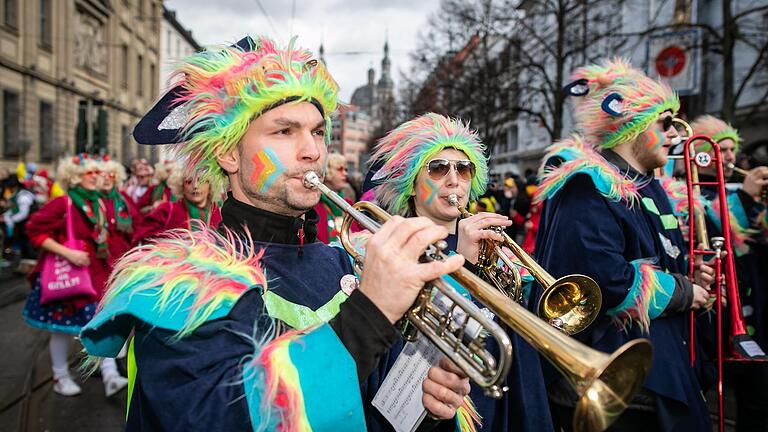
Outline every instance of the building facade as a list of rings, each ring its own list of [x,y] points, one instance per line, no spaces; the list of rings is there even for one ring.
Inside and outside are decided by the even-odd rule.
[[[333,118],[331,138],[330,151],[339,153],[345,156],[348,170],[351,176],[356,173],[360,174],[366,170],[369,153],[369,144],[375,130],[375,126],[370,116],[363,110],[356,106],[352,105],[335,114]]]
[[[160,59],[159,78],[161,93],[165,91],[169,86],[173,72],[177,63],[186,57],[201,49],[201,47],[194,38],[191,31],[187,29],[178,21],[175,11],[163,7],[163,18],[161,26],[160,41]]]
[[[355,89],[351,98],[351,104],[341,110],[333,118],[330,150],[341,153],[345,156],[350,177],[360,177],[367,169],[367,163],[370,150],[376,139],[393,128],[395,119],[394,85],[391,75],[391,62],[389,56],[389,45],[386,41],[383,48],[383,56],[381,62],[381,77],[376,81],[374,68],[370,67],[367,72],[367,79],[366,84]],[[324,48],[321,44],[319,51],[321,59],[324,59]]]
[[[681,97],[681,116],[689,120],[701,114],[709,113],[717,116],[729,109],[733,112],[732,122],[744,139],[744,151],[755,156],[758,163],[768,164],[768,56],[763,55],[768,48],[768,0],[676,0],[672,1],[644,0],[640,1],[609,2],[601,6],[610,12],[602,15],[620,17],[622,33],[630,36],[603,39],[604,44],[592,44],[582,57],[587,61],[576,58],[569,64],[568,73],[575,67],[602,57],[619,56],[630,59],[632,64],[654,77],[667,80]],[[551,141],[540,119],[522,114],[516,123],[517,138],[514,151],[501,156],[492,151],[491,167],[497,171],[501,168],[522,173],[537,167],[545,149]],[[563,122],[562,136],[567,136],[573,129],[570,103],[566,103],[562,118]],[[725,28],[737,29],[733,46],[729,50],[723,47]],[[730,68],[732,99],[730,103],[723,97],[727,92],[726,67]],[[723,15],[724,3],[730,6],[731,17],[726,23]],[[547,29],[547,22],[533,25]],[[724,51],[730,51],[730,60],[726,60]],[[594,5],[591,10],[601,13]],[[532,2],[522,1],[522,6]]]
[[[159,53],[162,0],[3,0],[0,4],[0,71],[0,113],[3,123],[0,133],[0,166],[15,166],[19,161],[36,162],[48,168],[62,155],[84,151],[106,154],[126,162],[135,157],[148,157],[150,153],[136,144],[131,137],[132,128],[159,93]]]

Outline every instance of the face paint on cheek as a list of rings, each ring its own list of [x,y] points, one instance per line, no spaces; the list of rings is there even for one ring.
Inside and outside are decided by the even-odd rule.
[[[654,130],[648,132],[646,136],[647,138],[647,147],[651,150],[656,150],[665,144],[665,135],[660,131],[654,129]]]
[[[418,189],[419,193],[419,197],[420,201],[424,202],[427,206],[431,205],[439,190],[439,188],[431,181],[429,179],[425,179],[425,181]]]
[[[284,166],[280,161],[278,157],[271,148],[267,147],[252,157],[252,161],[254,165],[251,177],[251,182],[259,189],[261,193],[265,193],[274,182],[285,170]]]

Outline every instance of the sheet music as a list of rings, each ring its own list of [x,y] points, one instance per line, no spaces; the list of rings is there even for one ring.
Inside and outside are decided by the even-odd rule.
[[[395,362],[375,396],[372,403],[392,425],[397,432],[412,432],[417,428],[425,417],[427,413],[422,403],[422,383],[426,377],[430,367],[438,363],[443,356],[442,352],[423,334],[419,334],[416,341],[406,343],[403,350]],[[433,303],[445,313],[452,301],[438,293],[433,299]],[[467,326],[467,334],[474,338],[482,329],[477,321],[471,320]],[[463,322],[465,315],[460,309],[454,309],[453,321],[457,324]],[[484,313],[492,315],[484,309]]]

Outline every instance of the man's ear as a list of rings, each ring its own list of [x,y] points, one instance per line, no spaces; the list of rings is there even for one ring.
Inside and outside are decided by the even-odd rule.
[[[228,174],[234,174],[238,172],[240,168],[240,154],[238,146],[225,153],[221,155],[217,156],[218,163],[224,170]]]

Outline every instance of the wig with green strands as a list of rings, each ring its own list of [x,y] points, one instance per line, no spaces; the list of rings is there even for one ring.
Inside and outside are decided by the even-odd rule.
[[[295,36],[286,47],[278,47],[275,42],[265,37],[257,37],[250,50],[244,50],[236,46],[213,46],[192,55],[182,61],[175,72],[182,86],[181,97],[175,102],[183,104],[187,116],[182,131],[183,143],[176,146],[175,154],[188,157],[187,171],[202,173],[201,181],[209,181],[214,189],[220,190],[226,181],[226,174],[218,165],[217,158],[236,148],[254,118],[271,109],[285,103],[311,102],[322,109],[326,127],[326,145],[330,144],[331,114],[336,110],[338,86],[321,61],[312,58],[311,51],[295,46]]]
[[[375,188],[375,195],[378,202],[390,213],[405,216],[410,212],[409,201],[414,189],[416,178],[423,167],[438,153],[444,149],[453,149],[463,152],[475,166],[475,175],[471,181],[469,195],[470,200],[475,200],[485,191],[488,181],[488,167],[484,144],[479,139],[478,135],[459,119],[453,119],[434,113],[428,113],[404,123],[391,131],[379,141],[371,158],[371,167],[379,162],[384,162],[372,180],[381,180],[381,184]]]
[[[729,139],[733,140],[735,145],[734,149],[734,153],[738,153],[740,147],[741,139],[736,129],[726,122],[711,115],[703,115],[696,118],[690,125],[695,135],[705,135],[711,137],[713,141],[719,143],[724,140]],[[698,152],[711,150],[711,145],[703,140],[698,140],[695,145],[696,151]]]
[[[670,110],[674,116],[680,108],[678,95],[665,83],[651,79],[641,71],[632,67],[627,60],[617,58],[577,69],[572,76],[573,81],[585,79],[589,89],[586,95],[574,97],[574,114],[576,122],[576,128],[585,138],[588,143],[599,148],[607,149],[636,140],[663,112]],[[620,115],[614,115],[603,109],[603,102],[614,94],[619,96]]]

